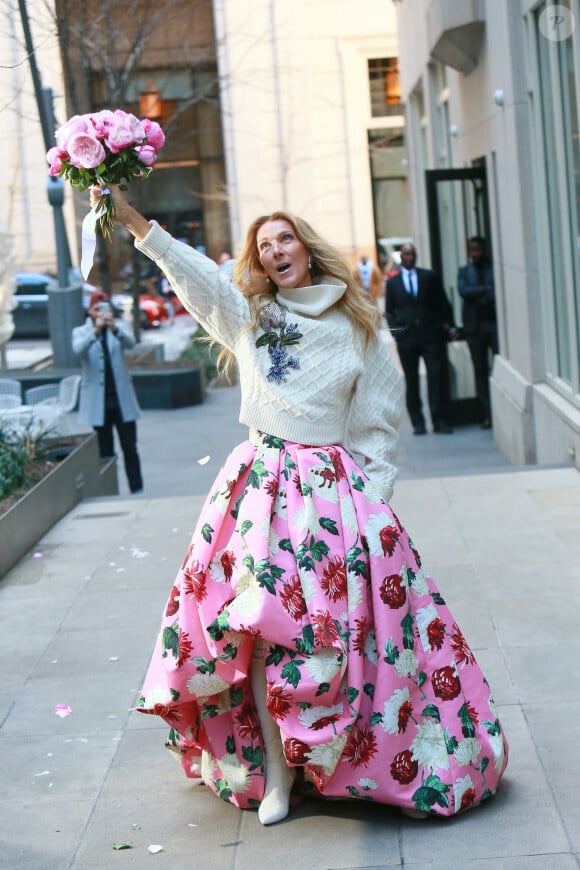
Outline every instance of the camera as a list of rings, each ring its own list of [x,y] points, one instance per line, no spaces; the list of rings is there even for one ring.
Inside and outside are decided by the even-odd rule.
[[[99,313],[102,315],[106,315],[110,313],[111,313],[111,307],[109,303],[107,302],[100,302],[98,306]]]

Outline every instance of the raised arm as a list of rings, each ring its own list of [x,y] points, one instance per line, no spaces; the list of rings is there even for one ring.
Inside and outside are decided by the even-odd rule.
[[[71,340],[73,353],[79,356],[83,355],[93,343],[97,340],[98,336],[93,324],[89,319],[85,324],[75,327],[72,331],[72,336]]]
[[[249,305],[241,292],[218,267],[216,263],[190,246],[176,240],[155,221],[149,221],[130,205],[122,190],[111,184],[109,188],[113,200],[116,220],[124,226],[134,236],[136,247],[157,264],[167,277],[168,281],[187,310],[208,332],[211,336],[232,351],[239,335],[250,320]],[[91,206],[96,205],[102,196],[101,188],[91,188]]]

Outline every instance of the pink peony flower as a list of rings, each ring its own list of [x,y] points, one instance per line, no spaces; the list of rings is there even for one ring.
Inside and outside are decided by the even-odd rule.
[[[142,120],[142,125],[145,132],[146,139],[146,143],[155,149],[158,150],[165,144],[165,135],[160,125],[156,122],[146,118]]]
[[[127,113],[122,110],[117,109],[114,114],[124,125],[128,126],[131,131],[133,138],[133,144],[139,144],[143,142],[145,138],[145,132],[141,120],[131,113]]]
[[[121,121],[117,120],[108,130],[104,143],[112,153],[118,153],[123,150],[136,144],[134,140],[133,133],[128,125]]]
[[[75,115],[70,119],[55,132],[56,145],[64,151],[69,151],[68,143],[71,138],[82,133],[91,133],[92,131],[88,122],[88,115]]]
[[[139,159],[144,165],[149,167],[154,165],[157,157],[157,153],[155,149],[150,145],[143,145],[135,149],[138,155]]]
[[[63,162],[63,158],[67,156],[66,152],[62,152],[58,147],[53,147],[47,152],[46,157],[47,161],[49,164],[49,175],[54,176],[58,176],[62,168]]]
[[[110,127],[116,123],[115,114],[111,110],[105,109],[90,115],[90,123],[94,129],[94,133],[98,138],[103,139],[107,137]]]
[[[105,159],[106,153],[101,142],[92,135],[85,133],[80,133],[69,139],[68,148],[71,163],[79,168],[92,169],[98,167]]]

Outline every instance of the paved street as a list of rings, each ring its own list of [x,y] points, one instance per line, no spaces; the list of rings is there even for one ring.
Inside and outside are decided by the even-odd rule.
[[[510,762],[498,795],[486,805],[455,820],[410,821],[394,809],[367,803],[306,801],[281,824],[263,829],[254,812],[242,812],[218,800],[203,786],[193,787],[163,747],[166,725],[133,710],[155,638],[162,607],[212,479],[231,447],[246,435],[237,420],[238,388],[212,388],[204,405],[173,411],[144,411],[138,428],[146,495],[130,498],[121,468],[119,497],[84,501],[64,519],[0,582],[0,726],[0,781],[2,785],[0,865],[7,870],[103,870],[126,867],[216,870],[294,870],[375,870],[394,867],[440,870],[566,870],[580,867],[580,799],[578,795],[580,696],[578,618],[580,599],[580,479],[573,468],[512,468],[494,447],[492,432],[466,426],[452,434],[414,438],[405,419],[401,428],[400,473],[393,504],[471,644],[491,684],[511,748]],[[57,704],[68,705],[72,713],[62,719],[54,713]],[[163,852],[149,854],[150,845],[162,845]],[[129,844],[132,849],[115,850],[112,844]]]

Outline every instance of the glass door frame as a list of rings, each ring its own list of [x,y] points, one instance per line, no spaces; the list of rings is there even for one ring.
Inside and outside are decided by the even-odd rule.
[[[456,278],[458,267],[467,263],[467,241],[471,236],[480,235],[486,239],[489,257],[492,257],[491,231],[486,165],[483,157],[478,163],[469,167],[425,170],[425,184],[431,268],[438,274],[453,306],[457,324],[461,323],[462,301],[458,295]],[[481,410],[475,392],[471,359],[463,341],[448,349],[450,372],[450,420],[455,426],[479,421]],[[439,185],[448,185],[459,181],[462,188],[453,191],[445,198]],[[445,226],[443,209],[447,205],[450,219]],[[465,185],[471,185],[472,189],[466,191]]]
[[[491,228],[489,214],[489,204],[486,167],[482,165],[472,167],[425,170],[426,197],[431,261],[431,266],[439,275],[443,275],[443,266],[441,246],[441,231],[439,220],[437,186],[440,182],[461,181],[472,181],[476,189],[476,198],[482,196],[482,213],[476,212],[478,226],[476,232],[468,235],[478,234],[485,237],[488,244],[488,253],[491,257]],[[467,221],[464,213],[464,224],[467,229]],[[477,189],[477,181],[482,185]]]

